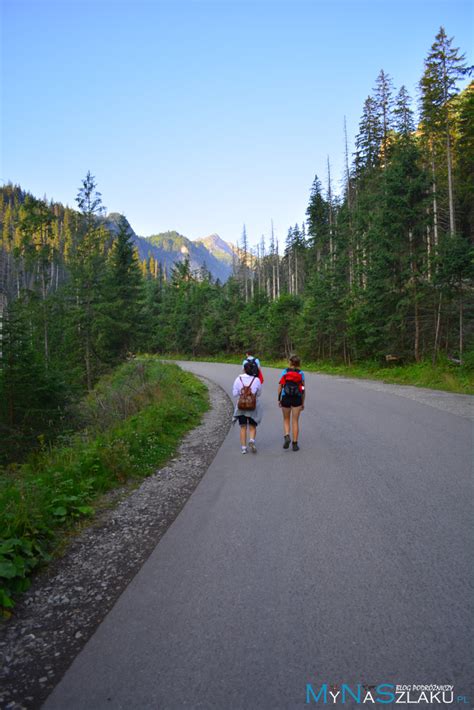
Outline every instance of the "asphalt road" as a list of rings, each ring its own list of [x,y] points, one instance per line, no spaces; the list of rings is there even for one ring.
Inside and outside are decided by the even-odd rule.
[[[44,705],[47,710],[153,709],[190,708],[263,710],[306,707],[306,684],[318,689],[323,684],[453,684],[455,696],[472,694],[472,502],[473,429],[468,417],[471,398],[307,374],[307,403],[301,417],[300,452],[282,450],[282,419],[276,396],[278,371],[264,369],[264,418],[257,437],[258,454],[241,456],[237,428],[232,428],[209,469],[188,503]],[[186,367],[211,379],[230,391],[238,366],[188,362]]]

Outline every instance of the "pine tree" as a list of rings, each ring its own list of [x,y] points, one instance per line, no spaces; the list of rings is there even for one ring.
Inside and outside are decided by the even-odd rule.
[[[393,97],[393,83],[390,76],[381,70],[377,78],[374,97],[378,113],[378,122],[380,134],[380,151],[382,160],[385,165],[386,158],[389,132],[392,127]]]
[[[364,103],[363,114],[359,126],[359,133],[356,139],[356,173],[361,174],[364,170],[372,168],[379,164],[380,154],[380,148],[383,138],[383,127],[380,121],[380,111],[376,101],[373,97],[369,96]]]
[[[451,99],[455,96],[457,81],[466,74],[465,56],[459,54],[459,49],[452,47],[453,38],[448,38],[443,27],[441,27],[425,61],[425,71],[420,82],[421,98],[421,117],[423,125],[423,130],[431,141],[432,145],[440,138],[445,141],[445,162],[447,169],[449,220],[449,231],[452,236],[456,230],[453,173]]]
[[[101,348],[104,360],[114,363],[118,362],[129,354],[137,349],[144,340],[145,331],[144,312],[144,286],[139,264],[132,238],[126,219],[122,216],[118,224],[118,231],[108,259],[107,277],[104,286],[104,304],[102,308],[103,321],[101,325]]]
[[[396,97],[393,111],[394,119],[394,129],[399,135],[408,136],[413,133],[415,128],[414,123],[413,112],[411,108],[411,100],[408,92],[405,86],[402,85]]]
[[[104,213],[100,194],[96,189],[95,178],[88,172],[78,193],[76,200],[81,210],[80,230],[75,243],[70,265],[72,279],[71,284],[73,292],[74,305],[71,311],[73,326],[76,331],[78,349],[82,354],[85,370],[85,380],[87,388],[91,389],[94,381],[102,368],[98,341],[100,337],[99,326],[99,314],[103,304],[104,277],[106,272],[106,245],[112,238],[98,219]]]
[[[28,297],[24,299],[17,299],[9,305],[3,328],[2,358],[0,372],[0,439],[2,443],[0,450],[0,465],[13,461],[22,461],[29,451],[37,446],[40,437],[46,442],[51,441],[59,430],[67,401],[67,392],[60,368],[46,367],[43,349],[37,346],[38,326],[40,320],[34,300]]]
[[[51,266],[54,262],[53,233],[52,226],[54,217],[49,206],[43,201],[27,196],[20,210],[20,217],[19,228],[22,238],[22,254],[24,258],[27,270],[31,275],[29,282],[29,291],[33,293],[39,291],[42,303],[42,335],[45,363],[47,368],[49,360],[49,318],[47,298],[52,286],[51,271]]]
[[[311,190],[309,204],[306,211],[308,230],[308,239],[309,245],[315,256],[316,270],[320,270],[322,258],[326,251],[329,238],[329,213],[328,206],[322,195],[322,189],[321,182],[316,174]]]
[[[458,206],[460,232],[465,238],[474,242],[474,81],[461,93],[456,105],[457,130],[458,138],[455,145],[455,182],[457,186]]]

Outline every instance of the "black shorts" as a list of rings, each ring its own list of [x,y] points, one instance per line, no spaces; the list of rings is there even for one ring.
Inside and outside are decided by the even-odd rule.
[[[298,395],[290,396],[286,395],[282,396],[281,401],[281,406],[285,408],[298,407],[302,406],[302,394]]]
[[[249,416],[244,415],[240,415],[239,414],[238,419],[240,426],[247,426],[248,423],[248,425],[257,427],[258,426],[256,422]]]

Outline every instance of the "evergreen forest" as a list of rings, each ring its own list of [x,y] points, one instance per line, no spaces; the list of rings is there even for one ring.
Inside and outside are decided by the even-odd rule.
[[[469,67],[442,27],[426,56],[416,111],[405,87],[395,88],[389,74],[381,70],[362,108],[354,155],[349,155],[346,133],[344,190],[337,192],[328,159],[327,174],[314,177],[304,220],[289,227],[284,245],[271,233],[252,248],[244,227],[233,264],[233,275],[225,284],[213,280],[205,267],[194,273],[186,260],[168,272],[152,259],[140,261],[124,218],[114,234],[105,226],[103,201],[94,176],[89,172],[78,190],[75,209],[35,197],[17,185],[7,184],[0,189],[1,246],[0,251],[0,465],[23,460],[28,453],[77,428],[76,403],[104,374],[136,353],[174,353],[196,356],[242,353],[249,344],[261,358],[281,358],[296,350],[305,360],[351,363],[394,359],[405,364],[444,359],[474,368],[474,250],[474,83],[466,85]]]

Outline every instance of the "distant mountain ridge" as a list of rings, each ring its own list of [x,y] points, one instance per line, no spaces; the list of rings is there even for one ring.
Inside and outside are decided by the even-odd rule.
[[[220,261],[232,266],[235,254],[235,248],[231,245],[223,240],[215,233],[199,240],[195,243],[200,243],[204,245],[206,249]]]
[[[169,274],[176,262],[182,262],[187,258],[189,259],[191,271],[198,271],[204,267],[210,272],[213,278],[225,282],[232,275],[233,247],[222,239],[216,233],[199,240],[193,241],[175,231],[169,231],[145,237],[138,236],[126,220],[133,241],[137,247],[140,259],[145,260],[151,256],[155,258]],[[105,219],[106,226],[112,233],[117,234],[119,221],[123,217],[118,213],[110,213]]]

